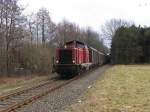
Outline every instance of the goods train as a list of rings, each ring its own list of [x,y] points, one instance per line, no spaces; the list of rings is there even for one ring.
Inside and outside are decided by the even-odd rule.
[[[57,72],[61,77],[70,77],[74,75],[82,73],[82,72],[90,69],[96,66],[103,65],[108,60],[108,56],[105,54],[89,46],[88,46],[82,42],[74,40],[75,41],[70,41],[66,43],[65,44],[62,48],[57,48],[56,51],[56,59],[54,61],[53,68],[53,72]]]

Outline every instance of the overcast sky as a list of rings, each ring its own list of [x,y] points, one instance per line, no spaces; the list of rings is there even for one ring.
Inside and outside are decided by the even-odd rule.
[[[51,15],[52,20],[57,23],[64,19],[68,20],[71,22],[73,22],[79,24],[79,26],[84,27],[85,27],[89,26],[93,28],[97,31],[100,31],[100,26],[106,22],[104,21],[106,21],[112,18],[119,18],[133,21],[137,24],[145,25],[150,26],[150,12],[149,14],[150,8],[150,0],[21,0],[21,4],[25,6],[26,8],[25,13],[36,12],[39,8],[44,7],[46,7],[49,11]]]

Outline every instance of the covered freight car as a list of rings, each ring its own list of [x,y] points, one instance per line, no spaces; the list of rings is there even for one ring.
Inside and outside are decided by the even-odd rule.
[[[91,47],[89,47],[90,56],[89,54],[90,59],[90,63],[92,63],[92,67],[96,66],[103,65],[105,61],[105,54],[101,52],[100,52],[97,50]]]

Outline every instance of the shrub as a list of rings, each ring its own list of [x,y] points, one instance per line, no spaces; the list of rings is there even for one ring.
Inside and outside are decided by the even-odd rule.
[[[52,60],[51,62],[53,52],[52,49],[51,50],[48,46],[44,46],[40,45],[42,46],[34,46],[26,48],[23,51],[23,61],[22,66],[26,69],[32,70],[30,71],[33,73],[50,73],[51,69],[51,66],[52,62],[51,64]]]

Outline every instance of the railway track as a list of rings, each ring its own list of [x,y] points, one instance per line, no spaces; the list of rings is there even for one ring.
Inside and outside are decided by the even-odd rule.
[[[17,109],[29,104],[30,103],[35,101],[44,96],[45,96],[50,93],[66,85],[79,78],[79,76],[77,76],[69,80],[52,80],[52,81],[37,85],[37,86],[32,87],[28,88],[18,91],[2,96],[0,96],[0,112],[15,112]]]

